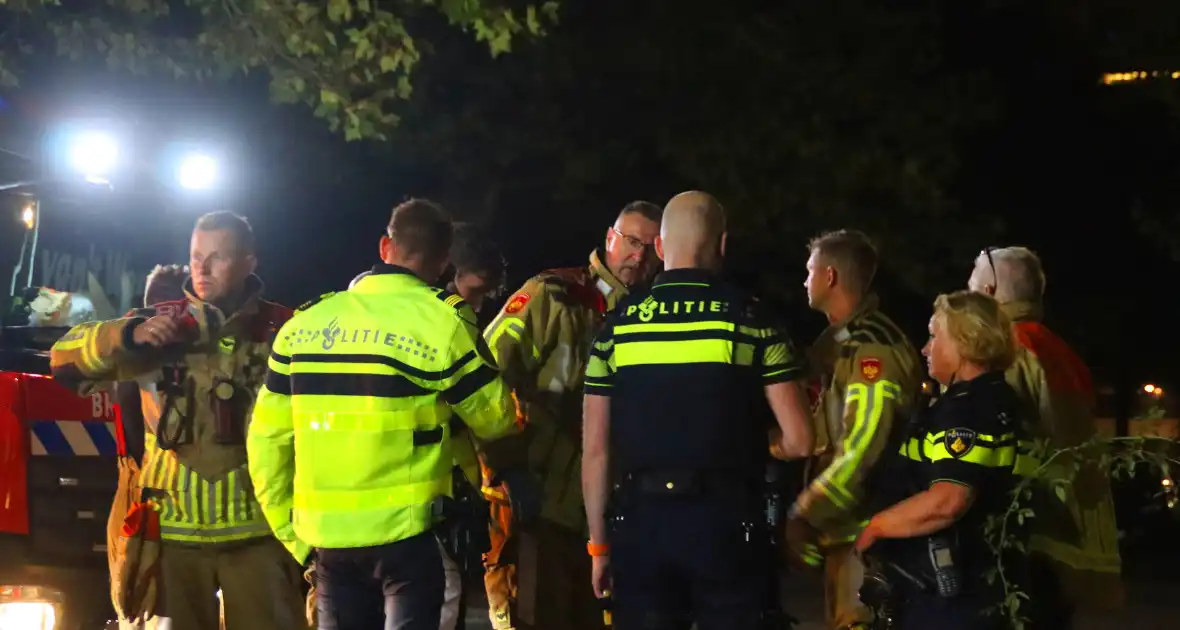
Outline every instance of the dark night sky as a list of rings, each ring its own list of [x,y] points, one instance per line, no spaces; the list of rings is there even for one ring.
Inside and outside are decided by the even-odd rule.
[[[715,39],[745,32],[757,18],[741,16],[743,2],[727,9],[701,3],[636,2],[625,8],[568,0],[562,23],[545,42],[496,61],[455,33],[436,33],[437,50],[423,64],[406,124],[423,130],[471,105],[491,132],[458,134],[460,148],[441,155],[416,137],[383,143],[344,143],[302,108],[270,106],[262,80],[239,81],[231,86],[196,86],[160,80],[132,80],[42,61],[0,120],[5,146],[22,143],[38,124],[109,101],[111,116],[133,114],[135,137],[145,143],[189,135],[223,145],[233,169],[223,201],[248,215],[261,237],[261,271],[274,298],[293,305],[342,286],[376,260],[376,241],[395,202],[412,195],[439,198],[461,218],[490,219],[507,252],[514,284],[543,267],[582,263],[621,205],[637,197],[659,202],[690,186],[715,191],[728,180],[681,168],[658,139],[661,120],[692,120],[703,129],[718,123],[727,111],[664,75],[652,50],[663,42],[704,50],[733,45]],[[950,15],[940,41],[918,42],[944,51],[951,70],[965,75],[986,70],[1004,101],[997,120],[955,142],[962,168],[949,193],[961,201],[956,214],[932,217],[933,230],[961,231],[963,216],[1001,219],[1005,228],[989,235],[956,235],[953,259],[932,243],[905,243],[907,256],[930,246],[929,264],[964,282],[974,253],[986,245],[1027,244],[1042,253],[1049,275],[1049,319],[1103,371],[1166,382],[1177,370],[1166,332],[1180,312],[1180,304],[1168,288],[1176,284],[1177,265],[1156,242],[1141,237],[1129,215],[1136,199],[1154,211],[1170,207],[1176,158],[1174,87],[1155,99],[1137,87],[1096,88],[1097,76],[1135,55],[1116,46],[1114,54],[1042,15],[1019,9],[985,12],[977,2]],[[805,258],[802,238],[790,231],[769,234],[739,257],[787,287],[800,286]],[[585,153],[574,188],[548,153],[503,159],[497,152],[518,134],[548,134],[559,128]],[[890,271],[887,249],[883,286],[886,302],[916,337],[922,331],[934,291],[960,288],[948,280],[919,293],[908,289]],[[760,99],[794,84],[757,84],[736,67],[702,68],[698,88],[723,83],[742,99]],[[179,231],[214,200],[171,200],[166,204],[167,222]],[[795,299],[785,310],[804,341],[823,323]],[[844,17],[838,14],[845,2],[833,2],[829,13],[813,10],[818,38]],[[492,208],[484,202],[489,180],[507,182]],[[741,27],[706,30],[707,11],[718,11],[717,22]],[[774,179],[777,165],[767,152],[766,172],[749,176]],[[1134,32],[1110,30],[1101,39],[1135,38]],[[801,225],[838,228],[810,215]],[[738,215],[755,205],[748,199],[730,212]],[[735,116],[749,116],[745,103],[735,103]],[[545,59],[560,55],[567,63],[544,66]],[[774,57],[775,50],[757,50],[749,55]],[[864,56],[871,46],[846,53]]]

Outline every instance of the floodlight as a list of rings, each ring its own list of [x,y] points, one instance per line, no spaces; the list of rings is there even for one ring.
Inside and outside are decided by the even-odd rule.
[[[177,172],[177,177],[181,186],[187,189],[205,189],[212,188],[216,183],[218,172],[218,165],[216,160],[208,155],[200,154],[191,154],[182,159]]]
[[[70,142],[69,155],[69,160],[72,167],[89,181],[97,183],[105,183],[108,177],[116,167],[119,155],[118,144],[112,136],[102,133],[92,132],[79,135]]]

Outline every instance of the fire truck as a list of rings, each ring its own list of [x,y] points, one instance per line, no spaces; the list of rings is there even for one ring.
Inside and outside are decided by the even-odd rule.
[[[48,350],[70,327],[31,319],[27,308],[41,287],[76,297],[72,302],[92,305],[88,318],[115,318],[142,301],[143,283],[152,265],[176,260],[184,243],[179,230],[157,230],[159,223],[139,222],[144,211],[134,207],[111,208],[111,203],[78,205],[51,199],[37,204],[37,213],[30,218],[31,197],[0,196],[0,208],[8,212],[16,229],[0,226],[0,269],[6,282],[12,279],[16,296],[0,290],[0,447],[0,607],[0,630],[98,630],[115,617],[111,606],[107,556],[107,521],[117,485],[118,455],[127,452],[113,392],[102,391],[83,397],[55,382],[49,375]],[[156,238],[142,238],[145,231]]]
[[[0,557],[0,628],[17,630],[100,629],[115,615],[111,609],[107,562],[107,521],[117,482],[117,456],[125,451],[118,409],[108,391],[81,396],[57,384],[48,374],[47,349],[67,328],[13,327],[0,329],[0,477]]]

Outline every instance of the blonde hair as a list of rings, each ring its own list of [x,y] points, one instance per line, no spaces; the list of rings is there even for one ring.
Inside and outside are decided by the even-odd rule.
[[[991,370],[1006,370],[1015,359],[1016,349],[1011,320],[1002,312],[999,302],[985,294],[965,290],[938,296],[934,303],[935,317],[941,317],[945,331],[953,341],[963,359]]]

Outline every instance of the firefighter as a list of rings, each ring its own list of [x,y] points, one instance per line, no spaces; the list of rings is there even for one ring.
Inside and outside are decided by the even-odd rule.
[[[103,382],[139,380],[146,426],[144,460],[125,530],[135,540],[121,566],[132,573],[112,575],[122,593],[120,610],[126,618],[168,617],[175,630],[213,630],[219,627],[220,608],[216,594],[222,592],[228,630],[290,629],[302,618],[298,565],[272,535],[247,478],[245,435],[248,412],[262,380],[273,334],[290,316],[289,309],[261,299],[262,283],[255,274],[254,235],[246,219],[228,212],[216,212],[198,219],[191,241],[191,278],[185,283],[185,299],[160,303],[118,320],[85,323],[72,329],[53,346],[51,360],[55,378],[88,392]],[[147,562],[159,551],[158,575]]]
[[[1026,402],[1035,437],[1047,439],[1052,450],[1079,446],[1096,436],[1094,391],[1089,369],[1068,345],[1042,323],[1045,276],[1037,254],[1023,247],[987,248],[977,256],[967,287],[994,297],[1015,325],[1016,340],[1024,349],[1006,373],[1008,381]],[[1101,611],[1121,608],[1124,598],[1116,521],[1109,480],[1095,463],[1076,462],[1084,466],[1074,475],[1073,462],[1060,455],[1061,467],[1054,471],[1066,483],[1054,484],[1065,492],[1064,501],[1048,488],[1036,493],[1030,545],[1041,596],[1032,608],[1039,616],[1032,621],[1049,628],[1070,628],[1074,609]]]
[[[484,458],[485,494],[491,502],[491,547],[485,558],[485,580],[492,626],[497,630],[536,628],[542,630],[600,628],[603,619],[591,588],[582,578],[591,567],[584,546],[587,533],[579,479],[581,440],[581,387],[592,341],[605,316],[635,285],[648,281],[660,265],[653,248],[662,208],[639,200],[625,206],[607,232],[605,248],[591,253],[589,267],[548,270],[530,279],[508,301],[484,333],[517,400],[522,433],[487,445]]]
[[[465,627],[465,601],[464,584],[466,561],[471,554],[486,551],[487,508],[479,491],[482,483],[475,444],[465,426],[458,424],[453,435],[455,460],[454,496],[459,502],[461,514],[446,528],[447,540],[441,541],[446,581],[446,588],[439,630],[457,630]],[[496,297],[502,290],[506,275],[506,265],[501,251],[484,229],[470,224],[458,224],[455,228],[455,236],[451,251],[451,262],[455,273],[445,288],[461,297],[472,309],[478,320],[487,301]],[[471,550],[464,541],[482,538],[480,549]],[[471,530],[477,527],[485,528],[480,535]]]
[[[596,339],[586,372],[584,450],[582,468],[594,592],[600,597],[612,596],[612,616],[619,627],[659,630],[696,626],[702,630],[755,629],[764,621],[769,542],[763,509],[763,476],[767,458],[766,431],[753,396],[765,395],[781,429],[780,453],[787,458],[807,457],[812,452],[813,440],[807,395],[798,382],[805,374],[801,363],[753,299],[718,278],[725,247],[725,212],[709,194],[694,191],[679,194],[666,205],[656,249],[666,266],[649,291],[625,298]],[[619,488],[613,500],[615,519],[609,534],[605,512],[613,475]]]
[[[136,491],[144,450],[145,423],[139,384],[134,380],[118,382],[115,389],[115,395],[120,413],[121,433],[124,437],[125,451],[118,459],[118,486],[108,519],[107,536],[107,546],[109,569],[113,574],[119,569],[121,544],[120,538],[124,522],[132,505],[136,502]],[[144,308],[149,308],[155,304],[185,299],[184,282],[188,275],[188,267],[179,265],[155,266],[145,283]],[[117,613],[122,616],[118,581],[112,581],[112,603]]]
[[[813,563],[816,543],[822,548],[823,556],[827,623],[833,629],[858,628],[873,622],[870,611],[858,600],[863,570],[850,545],[859,532],[858,504],[864,493],[864,480],[882,453],[894,424],[908,421],[921,388],[920,357],[898,326],[878,309],[878,298],[870,290],[877,267],[877,252],[867,236],[857,231],[842,230],[821,235],[811,241],[806,286],[810,306],[826,315],[830,323],[810,350],[810,359],[824,382],[817,412],[817,440],[824,468],[799,496],[788,514],[786,540],[795,553],[809,556]]]
[[[266,378],[255,405],[247,441],[251,477],[263,512],[277,536],[299,558],[315,547],[318,625],[321,630],[364,630],[383,627],[400,630],[438,630],[445,584],[442,561],[433,531],[443,498],[451,492],[453,458],[451,420],[454,413],[481,439],[494,438],[512,429],[511,401],[469,308],[458,295],[430,287],[446,266],[453,224],[442,208],[428,200],[412,199],[395,208],[379,247],[382,263],[347,291],[327,295],[296,313],[277,335]]]
[[[947,388],[933,405],[919,413],[915,422],[898,432],[871,483],[874,491],[868,501],[883,504],[856,540],[855,548],[887,563],[883,575],[893,584],[891,609],[900,630],[998,630],[1009,627],[1006,616],[988,609],[1003,608],[1005,593],[1000,581],[989,583],[985,577],[998,563],[985,535],[987,520],[1005,514],[1021,469],[1031,469],[1019,396],[1005,381],[1004,370],[1011,365],[1016,349],[1010,322],[992,297],[962,290],[936,299],[930,325],[930,339],[924,348],[930,376]],[[1022,554],[1012,554],[1004,560],[1006,578],[1025,589]]]

